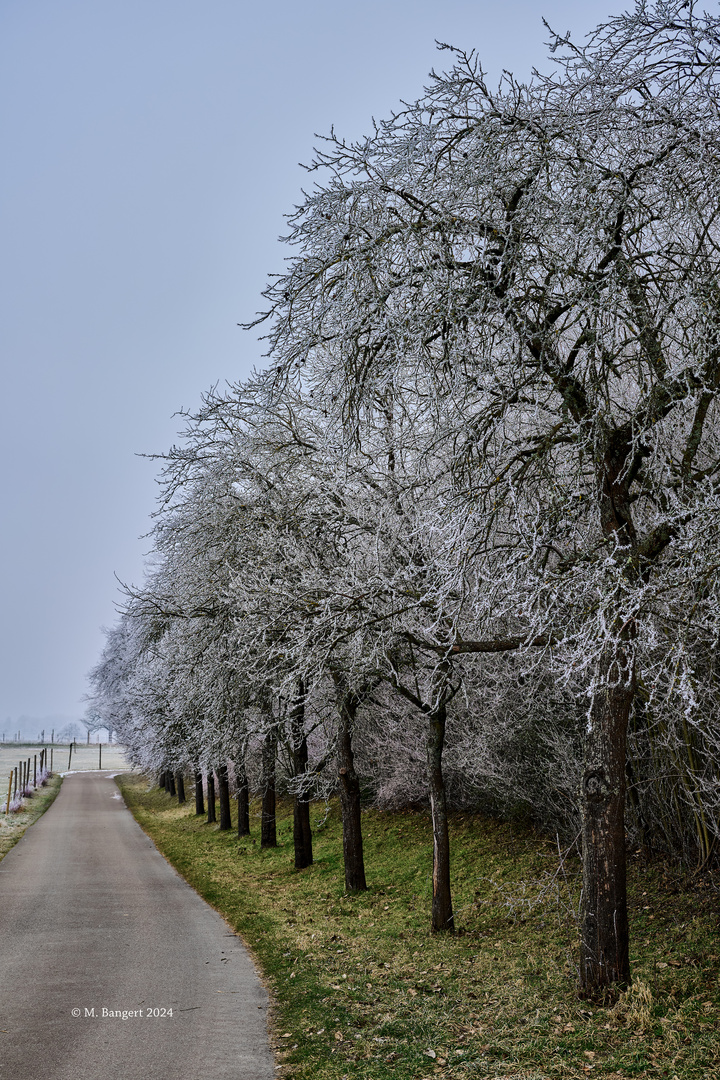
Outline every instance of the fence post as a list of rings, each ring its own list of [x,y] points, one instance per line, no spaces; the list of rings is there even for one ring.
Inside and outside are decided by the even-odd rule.
[[[102,769],[102,744],[100,741],[99,746],[99,769]]]
[[[33,785],[36,789],[37,785],[37,753],[34,756],[34,778]]]
[[[12,769],[9,778],[8,792],[6,810],[6,814],[9,814],[9,807],[11,799],[12,784],[13,776]]]
[[[69,748],[68,769],[69,771],[72,755],[72,753],[73,745],[71,741]]]
[[[54,748],[52,745],[51,747],[50,772],[52,773],[53,769]]]

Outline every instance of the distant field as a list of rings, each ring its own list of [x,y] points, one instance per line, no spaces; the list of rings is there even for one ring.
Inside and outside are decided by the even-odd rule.
[[[41,744],[18,744],[0,743],[0,801],[4,804],[10,771],[21,761],[31,757],[31,776],[34,755],[38,755],[38,768],[40,753],[42,748]],[[99,769],[99,748],[97,744],[85,745],[78,744],[73,750],[70,771],[90,771]],[[104,744],[102,748],[102,770],[127,770],[129,766],[123,749],[115,745]],[[52,749],[53,771],[57,773],[68,771],[69,745],[56,744],[48,747],[48,763]]]

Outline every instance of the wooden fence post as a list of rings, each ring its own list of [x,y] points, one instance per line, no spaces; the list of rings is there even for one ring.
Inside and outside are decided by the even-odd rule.
[[[13,774],[11,769],[11,772],[9,778],[8,793],[7,797],[6,814],[9,814],[9,809],[11,798],[12,786]]]
[[[33,785],[36,789],[37,785],[37,754],[34,754],[34,776]]]
[[[99,746],[99,769],[102,769],[102,744],[100,741]]]

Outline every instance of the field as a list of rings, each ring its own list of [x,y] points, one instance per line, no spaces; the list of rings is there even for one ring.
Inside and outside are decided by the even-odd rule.
[[[25,831],[50,805],[59,791],[62,773],[67,771],[69,745],[55,744],[52,748],[53,776],[44,787],[38,787],[30,798],[26,798],[20,810],[6,815],[5,810],[7,804],[8,782],[12,771],[30,757],[30,776],[32,780],[35,755],[39,759],[43,745],[34,743],[0,743],[0,860],[21,837]],[[71,771],[82,771],[97,770],[99,761],[99,745],[73,747]],[[122,771],[127,768],[127,762],[121,747],[105,745],[102,750],[102,770]]]
[[[429,934],[431,834],[427,814],[363,812],[368,892],[353,896],[344,893],[341,826],[337,806],[312,808],[315,864],[300,873],[293,870],[292,807],[280,806],[277,849],[260,851],[257,815],[252,819],[252,837],[241,839],[194,815],[194,802],[182,806],[138,775],[118,777],[123,795],[139,822],[181,874],[240,932],[256,958],[274,1000],[272,1041],[282,1077],[303,1080],[418,1080],[473,1077],[536,1080],[583,1077],[700,1080],[720,1075],[720,981],[718,977],[718,881],[708,874],[688,876],[666,862],[645,863],[639,854],[631,858],[630,893],[632,988],[604,1007],[577,1000],[576,988],[578,861],[560,856],[553,842],[524,826],[463,814],[452,819],[453,884],[458,932],[453,937]]]
[[[15,743],[0,743],[0,806],[4,811],[9,773],[21,761],[25,761],[30,757],[32,774],[34,754],[39,757],[44,744],[48,749],[48,762],[52,749],[53,771],[59,773],[68,771],[69,745],[65,744]],[[80,744],[73,748],[70,769],[74,771],[98,770],[99,748],[97,744],[86,745]],[[102,770],[122,771],[128,769],[128,763],[121,747],[105,744],[102,748]]]

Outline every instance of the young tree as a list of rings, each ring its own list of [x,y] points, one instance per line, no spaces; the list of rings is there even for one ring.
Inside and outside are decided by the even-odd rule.
[[[202,816],[205,812],[204,802],[203,779],[202,773],[200,770],[196,770],[194,774],[195,800],[196,816]]]
[[[355,768],[353,745],[353,735],[358,709],[364,696],[363,692],[353,689],[340,672],[334,671],[333,676],[336,693],[338,716],[338,774],[340,782],[340,795],[343,825],[343,849],[346,892],[363,891],[367,889],[364,861],[361,816],[361,797],[360,780]]]
[[[213,770],[211,768],[207,773],[206,781],[207,789],[207,823],[209,824],[217,822],[216,811],[216,799],[215,778]]]
[[[267,731],[262,744],[262,782],[261,825],[261,848],[277,847],[276,816],[276,765],[277,735],[275,730],[272,728]]]
[[[223,762],[217,766],[216,772],[218,779],[218,786],[220,810],[220,829],[223,831],[232,829],[232,825],[230,805],[230,793],[227,763]]]
[[[239,755],[235,768],[235,784],[238,819],[238,837],[241,838],[250,834],[249,803],[249,786],[245,763],[245,747],[243,747]]]

